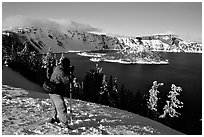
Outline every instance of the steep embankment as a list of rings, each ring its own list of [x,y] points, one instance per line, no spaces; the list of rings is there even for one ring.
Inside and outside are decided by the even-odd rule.
[[[17,46],[22,45],[21,51],[23,47],[23,43],[25,42],[29,43],[29,48],[33,47],[38,51],[41,53],[45,53],[47,52],[49,47],[51,47],[53,52],[65,52],[71,50],[97,50],[105,48],[112,49],[113,49],[117,46],[115,43],[115,38],[104,35],[99,35],[91,33],[75,31],[67,31],[63,33],[57,30],[51,29],[53,28],[41,27],[43,28],[35,27],[26,27],[28,28],[8,29],[3,30],[3,41],[9,40],[12,41],[19,41],[21,42],[17,44],[19,45]],[[9,46],[5,44],[4,44],[4,46]]]
[[[133,135],[141,134],[145,134],[149,135],[154,134],[163,134],[167,135],[172,134],[182,134],[178,132],[159,123],[132,113],[109,107],[100,105],[93,103],[76,100],[72,100],[73,116],[75,130],[69,131],[47,123],[36,126],[29,126],[36,122],[45,120],[50,117],[51,108],[51,104],[45,93],[43,98],[43,93],[35,92],[41,87],[38,87],[34,84],[28,81],[17,73],[7,68],[3,68],[3,73],[2,100],[2,135],[12,135],[16,134],[18,135],[22,134],[26,135],[27,134],[31,135],[40,134],[69,134],[73,135],[78,134],[78,135],[99,134],[103,134],[118,135],[116,134],[126,135],[135,134]],[[68,110],[70,109],[69,99],[65,100]],[[32,92],[39,96],[30,96],[29,92]],[[7,85],[12,82],[11,86]]]

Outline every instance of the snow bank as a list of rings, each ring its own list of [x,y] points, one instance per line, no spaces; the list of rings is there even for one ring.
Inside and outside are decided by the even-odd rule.
[[[49,99],[45,99],[39,98],[36,99],[28,96],[28,91],[24,90],[24,89],[12,87],[7,85],[3,85],[2,88],[2,134],[5,135],[163,135],[177,135],[181,133],[165,126],[159,123],[154,121],[129,112],[117,109],[88,102],[77,100],[72,100],[73,120],[74,130],[68,130],[49,123],[35,124],[37,122],[43,121],[49,119],[51,111],[51,103]],[[66,105],[70,110],[70,100],[66,98],[65,101]]]

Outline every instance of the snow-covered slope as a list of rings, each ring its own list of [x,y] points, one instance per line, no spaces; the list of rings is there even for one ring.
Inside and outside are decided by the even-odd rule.
[[[47,52],[49,47],[51,47],[53,52],[66,52],[70,50],[97,50],[105,48],[113,49],[116,47],[114,38],[104,35],[99,35],[91,33],[75,31],[68,31],[63,33],[58,31],[59,30],[55,30],[48,28],[45,27],[41,28],[35,27],[27,28],[29,27],[25,28],[15,29],[3,30],[3,34],[5,37],[5,39],[12,38],[14,34],[15,35],[20,39],[22,44],[26,41],[31,44],[34,48],[38,50],[40,53]]]
[[[2,95],[2,135],[33,135],[37,134],[50,135],[58,134],[85,135],[95,134],[96,135],[102,134],[103,135],[109,134],[110,135],[133,135],[143,134],[147,135],[162,134],[168,135],[172,134],[176,135],[181,133],[165,126],[159,123],[144,117],[125,111],[97,104],[74,99],[72,102],[73,114],[73,121],[75,129],[70,131],[63,129],[51,124],[45,123],[37,126],[33,126],[33,122],[34,123],[48,119],[50,116],[51,108],[51,104],[47,94],[39,93],[39,87],[35,87],[36,85],[30,82],[21,76],[17,73],[5,67],[2,74],[12,75],[12,77],[3,76]],[[69,100],[70,99],[66,98],[66,104],[69,111],[70,107]],[[12,82],[12,87],[8,84]],[[28,87],[34,87],[29,89]],[[32,92],[36,95],[30,93]],[[20,82],[17,81],[20,80]]]
[[[29,92],[21,88],[17,88],[6,85],[2,85],[2,90],[3,97],[2,104],[2,135],[22,135],[49,134],[58,134],[85,135],[94,134],[101,135],[99,134],[120,135],[137,135],[143,134],[147,135],[166,134],[166,135],[173,134],[182,134],[161,124],[146,118],[124,111],[117,109],[99,105],[94,103],[86,102],[78,100],[72,100],[73,116],[73,121],[75,129],[70,131],[48,123],[43,123],[45,124],[34,126],[29,126],[33,124],[33,123],[45,120],[50,117],[51,109],[51,103],[49,99],[34,98],[27,96]],[[70,110],[69,103],[70,99],[66,99],[66,104]]]
[[[76,31],[72,30],[61,32],[57,30],[46,27],[26,27],[22,28],[6,28],[2,30],[3,38],[3,47],[8,46],[4,41],[12,40],[14,45],[18,42],[18,46],[22,46],[21,50],[24,45],[22,44],[26,41],[39,52],[43,53],[47,52],[50,46],[54,52],[66,52],[70,50],[89,50],[112,49],[122,49],[127,46],[131,47],[136,45],[136,38],[130,37],[116,37],[108,36],[103,34],[101,35],[93,33]],[[175,38],[175,43],[172,47],[172,35],[154,35],[152,36],[146,36],[142,37],[144,45],[150,50],[158,50],[166,52],[202,52],[202,45],[197,43],[183,41],[179,38]]]

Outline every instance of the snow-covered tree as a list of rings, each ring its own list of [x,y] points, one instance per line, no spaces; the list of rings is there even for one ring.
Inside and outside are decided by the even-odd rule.
[[[113,84],[113,91],[114,93],[118,93],[118,89],[116,88],[118,88],[117,83],[117,78],[115,76]]]
[[[179,117],[177,116],[182,115],[176,111],[177,110],[175,109],[182,108],[184,104],[182,103],[184,102],[179,101],[177,98],[178,95],[179,97],[181,90],[182,92],[182,88],[180,87],[178,87],[174,84],[172,84],[171,89],[171,91],[170,91],[168,96],[167,96],[170,100],[171,101],[166,101],[167,104],[165,105],[163,109],[164,111],[162,115],[160,115],[160,118],[166,118],[164,117],[168,114],[171,117]]]
[[[160,92],[156,89],[158,89],[158,87],[163,85],[163,83],[157,83],[157,81],[154,81],[153,84],[152,88],[149,90],[149,98],[147,104],[148,108],[153,111],[157,111],[157,105],[159,98],[158,99],[157,94]]]
[[[107,82],[106,77],[107,76],[103,75],[102,86],[100,88],[99,94],[101,95],[107,93],[108,93],[108,86]]]

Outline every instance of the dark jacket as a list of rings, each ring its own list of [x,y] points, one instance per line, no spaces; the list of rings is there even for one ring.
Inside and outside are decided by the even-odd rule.
[[[65,96],[68,95],[69,89],[70,80],[69,79],[69,74],[66,74],[61,65],[60,65],[56,67],[55,68],[51,76],[51,77],[50,81],[54,82],[57,86],[57,87],[54,93],[57,94]]]

